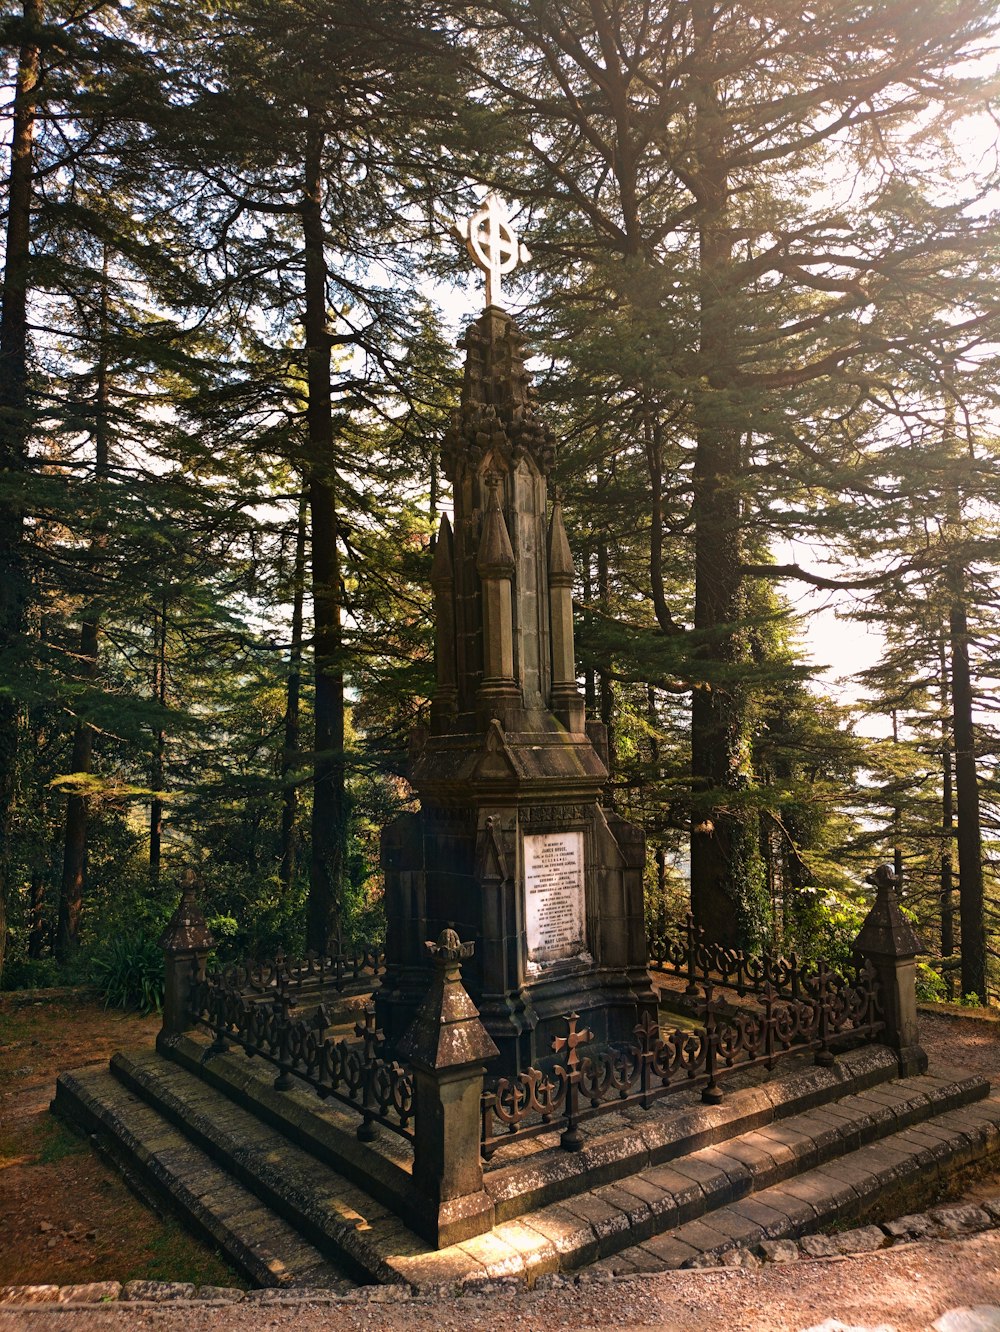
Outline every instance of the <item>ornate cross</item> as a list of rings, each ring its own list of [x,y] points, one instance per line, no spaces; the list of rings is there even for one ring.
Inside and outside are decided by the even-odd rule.
[[[455,229],[461,239],[465,240],[468,252],[476,265],[486,273],[486,304],[502,307],[502,276],[511,272],[519,262],[527,262],[531,257],[529,251],[519,240],[511,225],[506,205],[496,194],[491,192],[482,205],[468,220],[456,223]]]
[[[579,1056],[577,1052],[577,1046],[585,1044],[593,1040],[594,1036],[593,1032],[586,1028],[581,1031],[577,1031],[578,1014],[574,1012],[564,1018],[568,1026],[567,1036],[554,1038],[552,1042],[552,1050],[558,1054],[565,1050],[567,1051],[567,1066],[571,1071],[579,1065]]]

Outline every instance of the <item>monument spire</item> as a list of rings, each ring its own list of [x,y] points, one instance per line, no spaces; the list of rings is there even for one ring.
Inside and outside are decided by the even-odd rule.
[[[524,356],[524,338],[501,303],[501,279],[526,255],[499,200],[493,195],[459,232],[487,278],[487,306],[467,328],[461,405],[454,414],[442,450],[453,497],[453,524],[442,523],[431,572],[436,618],[437,683],[428,730],[414,732],[409,776],[421,809],[402,814],[383,832],[382,859],[386,874],[386,971],[376,1002],[380,1023],[391,1041],[402,1035],[421,1006],[429,978],[420,942],[450,928],[477,945],[464,980],[498,1053],[493,1072],[510,1073],[549,1057],[570,1010],[598,1040],[615,1043],[630,1039],[641,1010],[656,1010],[646,968],[643,908],[643,832],[603,806],[605,734],[600,722],[587,722],[577,681],[573,637],[573,562],[558,498],[550,511],[547,488],[556,442],[537,407]]]

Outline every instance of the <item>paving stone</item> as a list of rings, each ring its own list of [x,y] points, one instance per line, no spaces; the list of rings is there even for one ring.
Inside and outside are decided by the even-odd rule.
[[[873,1252],[885,1247],[887,1241],[884,1232],[877,1226],[866,1226],[847,1231],[826,1235],[803,1236],[799,1242],[800,1251],[807,1256],[817,1258]]]
[[[560,1204],[554,1204],[537,1212],[530,1213],[525,1219],[526,1223],[539,1232],[552,1243],[558,1253],[567,1258],[572,1257],[575,1262],[582,1265],[597,1258],[598,1254],[597,1240],[592,1227],[586,1222]]]
[[[481,1264],[488,1278],[493,1279],[511,1276],[523,1276],[525,1269],[525,1263],[521,1254],[512,1244],[508,1243],[496,1232],[487,1232],[464,1242],[454,1247],[456,1251],[463,1251],[472,1257],[476,1263]]]
[[[800,1252],[798,1246],[793,1240],[788,1239],[762,1240],[759,1247],[765,1260],[777,1264],[781,1264],[798,1261],[800,1257]]]
[[[758,1227],[762,1237],[768,1241],[782,1237],[788,1228],[789,1219],[785,1214],[766,1204],[757,1197],[750,1197],[731,1204],[727,1210],[745,1218]]]
[[[62,1286],[59,1291],[58,1302],[62,1304],[71,1303],[80,1303],[93,1304],[117,1301],[122,1293],[122,1283],[115,1281],[101,1281],[103,1282],[79,1283]]]
[[[759,1268],[761,1264],[760,1258],[751,1250],[745,1247],[739,1246],[722,1254],[720,1260],[721,1266],[734,1268],[751,1269]]]
[[[175,1282],[162,1282],[142,1280],[133,1280],[125,1284],[121,1298],[126,1301],[141,1301],[162,1302],[194,1299],[196,1288],[193,1283]]]
[[[698,1256],[698,1250],[670,1235],[660,1235],[646,1241],[638,1247],[650,1254],[659,1261],[660,1270],[666,1269],[670,1270],[682,1268],[689,1259]]]
[[[60,1289],[58,1285],[49,1284],[45,1285],[19,1285],[0,1287],[0,1305],[43,1304],[58,1302]]]
[[[587,1193],[564,1201],[562,1205],[569,1211],[590,1225],[602,1255],[606,1255],[609,1243],[617,1249],[623,1244],[618,1237],[628,1234],[631,1229],[629,1214],[592,1193]]]
[[[784,1214],[788,1219],[791,1232],[796,1234],[813,1225],[816,1220],[816,1212],[810,1203],[788,1192],[787,1193],[787,1181],[776,1188],[767,1190],[759,1199],[769,1207]]]
[[[608,1184],[593,1190],[593,1196],[624,1214],[632,1227],[650,1218],[651,1212],[649,1205],[634,1194],[624,1189],[617,1184]]]
[[[981,1207],[973,1205],[951,1207],[942,1207],[931,1209],[929,1215],[941,1228],[946,1234],[956,1234],[988,1228],[991,1224],[991,1218],[988,1212]]]
[[[725,1249],[733,1246],[734,1242],[732,1238],[714,1225],[715,1214],[711,1213],[706,1218],[689,1222],[677,1230],[676,1238],[689,1245],[696,1251],[718,1255]]]
[[[697,1153],[695,1159],[711,1168],[722,1172],[728,1179],[731,1186],[731,1195],[733,1199],[743,1196],[753,1187],[753,1178],[747,1165],[729,1153],[729,1143],[716,1147],[705,1149]]]
[[[883,1224],[883,1228],[890,1237],[897,1239],[915,1239],[933,1236],[938,1233],[938,1226],[927,1213],[907,1214]]]
[[[241,1288],[207,1285],[198,1287],[196,1293],[196,1299],[212,1302],[236,1302],[242,1300],[246,1293]]]
[[[678,1220],[683,1221],[702,1211],[705,1196],[700,1184],[689,1176],[681,1175],[670,1166],[662,1166],[643,1172],[642,1177],[661,1187],[672,1195]]]

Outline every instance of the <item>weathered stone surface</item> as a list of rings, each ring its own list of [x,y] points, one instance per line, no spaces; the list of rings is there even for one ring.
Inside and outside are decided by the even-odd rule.
[[[991,1217],[984,1208],[973,1205],[942,1207],[932,1209],[929,1214],[933,1221],[947,1234],[960,1234],[964,1232],[976,1231],[988,1228],[991,1223]]]
[[[210,1285],[197,1287],[196,1299],[212,1302],[236,1302],[242,1300],[246,1294],[243,1290],[235,1287],[226,1287]]]
[[[981,1200],[981,1205],[989,1214],[994,1221],[1000,1221],[1000,1196]]]
[[[196,1288],[193,1283],[175,1282],[163,1282],[143,1280],[134,1280],[125,1284],[121,1298],[126,1301],[138,1301],[161,1302],[180,1300],[192,1300],[195,1296]]]
[[[61,1304],[75,1303],[92,1304],[116,1301],[121,1296],[122,1286],[119,1281],[103,1281],[97,1282],[72,1284],[60,1287],[58,1301]]]
[[[727,1267],[749,1269],[758,1268],[761,1264],[760,1258],[746,1247],[738,1246],[722,1254],[720,1260],[722,1266]]]
[[[884,1247],[887,1241],[884,1233],[878,1226],[867,1226],[847,1231],[828,1235],[810,1235],[802,1237],[799,1243],[802,1253],[809,1257],[822,1258],[876,1251]]]
[[[905,1215],[887,1222],[883,1226],[884,1231],[893,1239],[916,1239],[929,1237],[938,1234],[938,1227],[931,1217],[925,1213],[918,1213]]]
[[[781,1264],[798,1261],[800,1256],[798,1245],[791,1239],[779,1239],[777,1240],[765,1240],[761,1242],[759,1247],[762,1255],[766,1261],[774,1263]]]
[[[20,1285],[0,1287],[0,1305],[44,1304],[58,1302],[60,1289],[59,1285],[48,1284],[44,1285]]]

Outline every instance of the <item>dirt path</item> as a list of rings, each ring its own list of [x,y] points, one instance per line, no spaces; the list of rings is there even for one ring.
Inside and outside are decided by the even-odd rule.
[[[923,1332],[946,1311],[962,1305],[1000,1305],[1000,1233],[992,1232],[963,1241],[917,1244],[844,1260],[823,1260],[761,1269],[678,1272],[547,1291],[442,1300],[413,1299],[397,1304],[335,1304],[248,1299],[235,1305],[113,1306],[85,1310],[48,1309],[0,1311],[0,1332],[124,1332],[139,1328],[157,1332],[262,1332],[277,1329],[299,1332],[528,1332],[567,1328],[577,1332],[598,1332],[602,1329],[662,1329],[668,1332],[799,1332],[835,1318],[849,1327],[890,1326],[900,1332]]]

